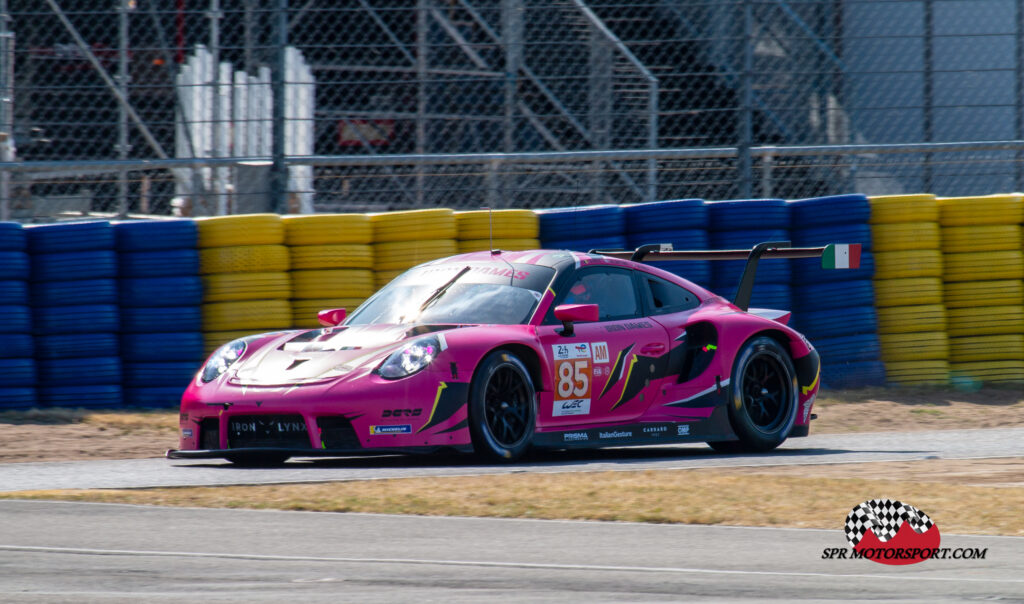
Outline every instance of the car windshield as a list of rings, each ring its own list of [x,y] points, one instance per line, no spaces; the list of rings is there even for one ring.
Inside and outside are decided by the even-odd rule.
[[[533,314],[554,273],[554,269],[533,265],[467,262],[420,266],[401,275],[357,309],[344,324],[351,325],[419,323],[433,324],[446,323],[473,324],[522,324],[527,322]]]

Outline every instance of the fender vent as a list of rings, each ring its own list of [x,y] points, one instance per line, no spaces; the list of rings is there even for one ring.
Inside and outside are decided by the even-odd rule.
[[[327,449],[358,449],[363,448],[349,419],[341,416],[327,416],[316,419],[320,431],[322,446]]]
[[[213,450],[220,449],[219,434],[219,421],[217,417],[208,417],[201,420],[199,427],[200,433],[200,449]]]

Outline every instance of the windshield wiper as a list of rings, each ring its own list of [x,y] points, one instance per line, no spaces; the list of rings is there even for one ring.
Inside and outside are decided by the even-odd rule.
[[[435,290],[424,302],[419,309],[420,313],[427,309],[433,303],[443,296],[450,287],[467,272],[471,270],[471,267],[467,266],[448,281]]]

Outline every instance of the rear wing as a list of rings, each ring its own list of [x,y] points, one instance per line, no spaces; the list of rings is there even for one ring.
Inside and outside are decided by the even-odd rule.
[[[646,244],[632,251],[620,250],[591,250],[591,253],[639,262],[691,260],[747,260],[733,303],[744,311],[748,310],[758,263],[761,258],[788,259],[822,257],[822,268],[831,269],[858,268],[860,264],[861,244],[834,244],[818,247],[793,248],[789,241],[759,243],[749,250],[705,250],[677,251],[673,249],[671,244]]]

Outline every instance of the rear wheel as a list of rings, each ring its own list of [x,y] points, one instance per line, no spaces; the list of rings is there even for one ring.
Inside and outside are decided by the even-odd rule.
[[[798,403],[795,369],[787,351],[774,339],[762,336],[753,338],[742,347],[734,363],[729,392],[728,413],[731,425],[739,440],[710,444],[716,451],[729,452],[736,450],[758,452],[774,449],[786,439],[795,421]]]
[[[511,462],[521,457],[529,447],[535,429],[536,417],[536,398],[534,386],[524,363],[513,352],[498,350],[488,355],[478,367],[471,385],[469,407],[469,419],[473,445],[476,453],[492,461]]]

